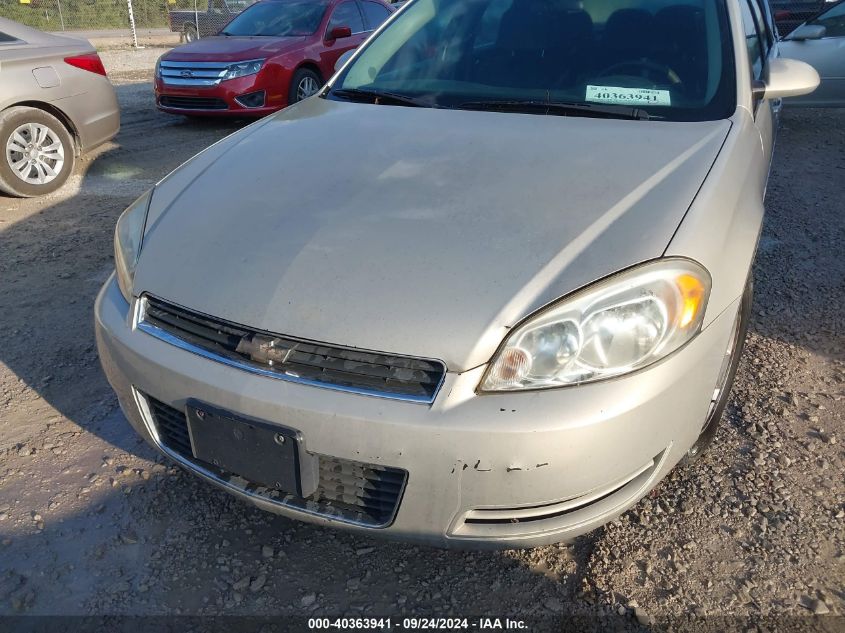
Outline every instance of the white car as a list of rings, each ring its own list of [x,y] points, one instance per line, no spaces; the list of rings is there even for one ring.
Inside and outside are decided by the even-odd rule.
[[[131,424],[153,446],[205,480],[270,511],[321,524],[447,547],[526,547],[570,539],[615,518],[657,485],[677,463],[695,459],[715,435],[739,360],[751,306],[751,269],[760,232],[779,98],[813,91],[819,75],[808,65],[781,57],[765,0],[585,0],[575,9],[547,0],[412,0],[359,49],[321,92],[216,144],[156,185],[123,214],[116,229],[116,271],[96,301],[96,326],[101,362]]]
[[[804,61],[813,66],[820,75],[821,81],[817,90],[807,95],[787,99],[785,103],[791,106],[820,107],[845,107],[845,0],[842,0],[795,30],[780,43],[781,54],[785,57]]]

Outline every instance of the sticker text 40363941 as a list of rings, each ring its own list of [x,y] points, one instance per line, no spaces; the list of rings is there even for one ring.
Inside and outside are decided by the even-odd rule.
[[[630,88],[605,86],[587,85],[585,100],[589,102],[634,106],[643,105],[670,106],[672,101],[670,91],[641,88]]]

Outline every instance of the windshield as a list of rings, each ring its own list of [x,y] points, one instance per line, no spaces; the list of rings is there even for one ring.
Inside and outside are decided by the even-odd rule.
[[[339,78],[329,96],[338,99],[375,92],[390,93],[391,99],[373,103],[400,104],[398,96],[412,98],[416,105],[472,109],[486,104],[502,109],[519,111],[518,103],[528,103],[537,111],[537,105],[548,103],[578,105],[570,110],[584,116],[621,107],[633,108],[651,118],[675,120],[709,120],[731,116],[736,105],[731,37],[723,0],[425,0],[413,0],[382,33],[373,39]],[[541,113],[563,112],[549,108]]]
[[[312,0],[271,0],[253,4],[232,20],[220,34],[234,36],[265,36],[272,37],[295,36],[306,36],[314,34],[319,27],[328,5],[328,1]]]

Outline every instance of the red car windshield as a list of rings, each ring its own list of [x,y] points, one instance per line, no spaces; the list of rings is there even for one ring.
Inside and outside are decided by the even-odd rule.
[[[220,34],[230,36],[277,37],[294,36],[308,36],[314,34],[319,27],[329,3],[328,1],[312,0],[272,0],[252,5],[229,23]]]

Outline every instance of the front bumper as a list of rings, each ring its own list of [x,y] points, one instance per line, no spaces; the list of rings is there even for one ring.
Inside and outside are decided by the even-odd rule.
[[[159,77],[155,78],[155,96],[158,109],[167,113],[197,116],[247,118],[262,117],[278,111],[287,106],[287,93],[278,84],[266,81],[262,73],[223,82],[214,87],[178,87],[165,84]],[[239,100],[242,96],[264,91],[265,97],[261,107],[246,107]]]
[[[257,376],[190,353],[134,328],[133,314],[112,277],[105,285],[96,303],[96,333],[101,362],[131,424],[150,443],[158,447],[142,393],[179,410],[192,398],[231,412],[301,431],[308,453],[405,470],[409,475],[393,522],[377,530],[278,503],[186,462],[191,471],[268,511],[320,524],[341,525],[354,530],[445,547],[530,547],[572,539],[618,516],[654,487],[693,444],[702,426],[738,305],[738,301],[681,351],[650,369],[623,378],[585,386],[542,392],[477,396],[475,391],[484,367],[459,374],[449,373],[432,406],[349,394]]]

